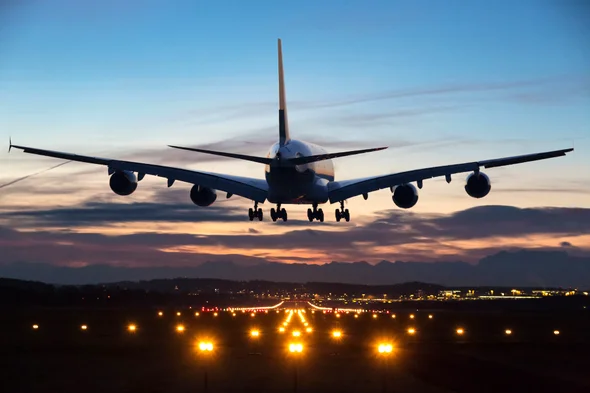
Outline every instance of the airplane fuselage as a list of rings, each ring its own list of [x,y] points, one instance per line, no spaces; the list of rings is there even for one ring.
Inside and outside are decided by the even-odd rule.
[[[328,202],[328,183],[334,180],[334,167],[332,161],[328,159],[307,164],[292,166],[265,165],[265,175],[269,188],[267,200],[272,203],[291,204],[320,204]],[[282,146],[278,142],[271,146],[266,158],[282,160],[287,160],[291,158],[303,157],[328,154],[323,148],[317,145],[297,140],[290,140]]]

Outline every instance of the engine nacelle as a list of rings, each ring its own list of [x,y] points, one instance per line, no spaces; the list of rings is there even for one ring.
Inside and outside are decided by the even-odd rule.
[[[109,180],[109,184],[112,191],[117,194],[122,196],[126,196],[132,194],[137,188],[138,183],[137,178],[134,172],[128,171],[115,171],[111,176]]]
[[[413,184],[404,184],[395,187],[392,197],[393,202],[399,207],[405,209],[411,208],[417,203],[418,199],[418,192],[416,188]]]
[[[194,185],[191,189],[190,193],[190,197],[193,203],[199,206],[204,207],[209,206],[216,200],[217,196],[216,191],[210,188],[204,187],[198,185]]]
[[[474,198],[481,198],[485,197],[489,193],[491,189],[491,185],[489,177],[485,174],[481,172],[477,173],[473,173],[468,176],[466,181],[465,190],[468,195]]]

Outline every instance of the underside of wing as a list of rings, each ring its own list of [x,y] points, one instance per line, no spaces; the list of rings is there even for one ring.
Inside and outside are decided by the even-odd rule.
[[[478,198],[485,196],[491,188],[489,178],[484,174],[480,172],[480,167],[491,168],[517,164],[564,156],[569,152],[573,151],[573,148],[560,150],[487,160],[435,167],[426,168],[386,175],[329,183],[329,199],[331,203],[339,202],[355,196],[362,195],[366,197],[369,193],[380,189],[391,188],[394,193],[395,202],[395,192],[398,192],[401,207],[412,206],[417,202],[417,192],[411,183],[416,182],[421,189],[424,180],[432,178],[445,176],[447,182],[451,182],[451,175],[461,173],[473,172],[468,179],[465,188],[467,193],[471,196]],[[394,192],[393,187],[400,187]],[[404,196],[407,203],[402,202]]]
[[[119,195],[130,195],[137,187],[137,182],[142,180],[145,175],[151,175],[166,178],[169,188],[176,180],[196,185],[191,192],[191,198],[196,204],[193,194],[197,197],[199,192],[204,196],[209,195],[209,200],[214,200],[211,193],[215,190],[223,191],[230,195],[237,195],[261,203],[265,201],[268,193],[268,187],[265,180],[259,179],[197,171],[151,164],[105,158],[86,156],[68,153],[22,146],[11,145],[11,148],[21,149],[26,153],[106,166],[111,177],[110,182],[111,189]]]

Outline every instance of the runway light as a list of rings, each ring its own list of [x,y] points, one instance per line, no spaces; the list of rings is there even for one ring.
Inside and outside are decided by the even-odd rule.
[[[310,312],[313,314],[315,314],[315,311],[313,310]]]
[[[250,331],[250,336],[253,337],[259,337],[260,333],[259,331],[254,329]]]
[[[458,335],[463,335],[464,333],[464,329],[460,328],[456,329],[457,336]]]
[[[409,318],[410,316],[410,319],[414,319],[415,317],[415,315],[414,314],[410,314]]]
[[[358,318],[358,314],[356,314],[355,313],[354,318]]]
[[[379,344],[378,347],[378,352],[381,354],[389,354],[392,352],[393,348],[394,347],[390,344]]]
[[[429,314],[428,317],[429,319],[433,319],[433,315],[431,314]]]
[[[307,333],[311,333],[312,332],[312,328],[311,327],[307,327],[306,330]]]
[[[417,332],[416,331],[414,328],[410,328],[407,330],[408,334],[413,335]]]
[[[161,311],[159,311],[158,314],[159,317],[162,317],[163,316],[163,312]]]
[[[338,312],[336,315],[337,318],[340,318],[340,314]]]
[[[373,318],[375,319],[379,317],[378,316],[377,314],[373,314]]]
[[[32,325],[32,328],[35,330],[39,329],[39,326],[37,324],[33,324],[35,325]]]
[[[285,332],[285,328],[284,327],[280,327],[279,330],[280,333],[284,333]]]
[[[212,315],[215,317],[219,316],[218,315],[218,313],[216,312]]]
[[[298,337],[302,334],[298,331],[293,331],[292,334],[294,337]]]
[[[332,337],[335,338],[341,338],[342,334],[343,333],[339,330],[336,330],[332,331]]]
[[[127,330],[130,332],[135,332],[137,328],[135,324],[130,324],[129,326],[128,324]]]
[[[180,333],[184,332],[185,331],[185,327],[182,325],[177,325],[176,327],[176,331]]]
[[[289,346],[289,351],[292,353],[301,353],[303,350],[303,345],[300,343],[291,343]]]
[[[251,317],[255,317],[255,313],[251,313],[250,315]]]
[[[87,325],[81,325],[81,330],[87,330],[88,326],[87,328]]]
[[[236,313],[232,313],[232,317],[236,317]]]
[[[396,315],[394,314],[393,313],[391,317],[394,319],[396,318]]]
[[[512,333],[513,332],[509,329],[506,329],[505,332],[506,335],[511,335]]]
[[[558,330],[554,330],[553,333],[555,335],[559,335],[560,333],[560,331]]]
[[[203,352],[212,352],[213,350],[213,344],[210,342],[199,342],[199,344],[198,346],[200,351]]]
[[[181,312],[177,312],[176,314],[177,316],[181,316]]]

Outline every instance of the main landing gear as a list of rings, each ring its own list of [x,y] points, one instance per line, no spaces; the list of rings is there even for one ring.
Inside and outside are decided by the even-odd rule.
[[[340,209],[336,209],[335,212],[336,221],[339,222],[343,219],[345,219],[347,223],[348,222],[350,221],[350,214],[348,209],[344,209],[344,201],[340,201],[340,205],[341,205]]]
[[[254,207],[255,208],[249,208],[248,212],[249,220],[253,222],[254,218],[258,218],[259,222],[263,220],[263,212],[261,208],[258,208],[258,202],[255,202]]]
[[[270,212],[273,222],[276,222],[280,217],[283,221],[287,221],[287,212],[283,207],[281,210],[281,204],[277,204],[277,209],[271,208]]]
[[[316,219],[322,222],[324,221],[324,214],[322,209],[317,209],[317,204],[313,204],[313,210],[309,208],[308,207],[307,214],[308,219],[310,222]]]

